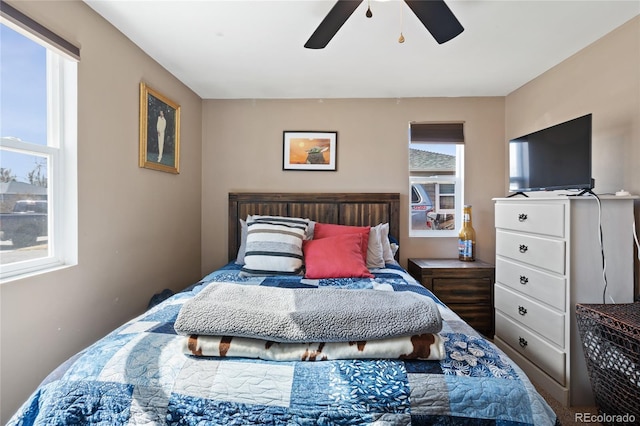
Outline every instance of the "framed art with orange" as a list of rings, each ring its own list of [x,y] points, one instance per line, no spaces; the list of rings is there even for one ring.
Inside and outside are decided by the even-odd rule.
[[[337,132],[333,131],[283,131],[283,170],[331,171],[337,171]]]

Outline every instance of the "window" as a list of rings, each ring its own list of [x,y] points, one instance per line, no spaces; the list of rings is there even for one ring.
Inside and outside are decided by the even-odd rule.
[[[456,236],[460,227],[462,218],[464,141],[462,123],[411,123],[410,128],[409,157],[410,202],[409,237],[429,236],[434,237]]]
[[[77,62],[79,50],[3,2],[0,18],[0,36],[2,40],[0,78],[0,187],[0,276],[2,280],[77,262],[77,175],[76,171],[77,85]]]

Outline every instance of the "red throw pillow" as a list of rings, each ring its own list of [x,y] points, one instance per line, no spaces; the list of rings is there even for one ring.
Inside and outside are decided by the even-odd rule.
[[[305,262],[305,278],[313,279],[330,278],[351,278],[355,277],[366,278],[373,278],[367,267],[361,251],[362,241],[365,235],[361,233],[353,233],[311,240],[303,242],[303,250]]]
[[[369,238],[370,226],[353,226],[321,223],[319,222],[315,224],[313,240],[320,239],[334,236],[350,234],[359,234],[363,235],[361,246],[362,256],[365,262],[367,258],[368,242]]]

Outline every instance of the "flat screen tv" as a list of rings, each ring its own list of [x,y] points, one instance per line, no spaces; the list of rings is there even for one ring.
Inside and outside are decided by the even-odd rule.
[[[509,191],[517,193],[531,191],[542,191],[574,189],[590,192],[594,185],[592,177],[592,152],[591,148],[592,136],[592,113],[510,140],[509,146],[510,168]]]

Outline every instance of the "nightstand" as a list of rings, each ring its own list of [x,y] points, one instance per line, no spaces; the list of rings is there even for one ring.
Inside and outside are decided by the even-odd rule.
[[[493,287],[495,280],[495,266],[482,261],[464,262],[457,259],[424,259],[408,259],[408,272],[426,288],[433,292],[436,296],[476,330],[489,338],[493,338],[494,332],[494,304]]]

